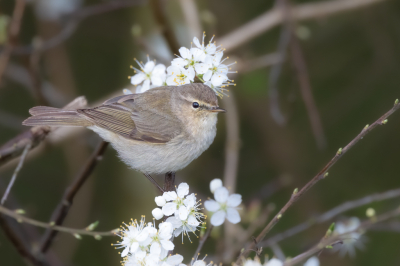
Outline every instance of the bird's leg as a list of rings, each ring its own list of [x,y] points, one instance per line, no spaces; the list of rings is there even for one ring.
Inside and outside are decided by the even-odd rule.
[[[164,193],[164,189],[148,174],[145,174],[144,172],[144,174],[149,181],[159,190],[162,195]]]
[[[175,176],[175,172],[168,172],[165,174],[164,191],[172,191],[174,190]]]

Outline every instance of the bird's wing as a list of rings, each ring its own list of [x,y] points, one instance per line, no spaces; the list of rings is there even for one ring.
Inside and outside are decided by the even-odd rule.
[[[84,115],[96,125],[127,138],[140,141],[144,141],[152,143],[165,143],[169,141],[179,133],[181,129],[181,123],[171,112],[169,106],[170,102],[168,98],[163,100],[149,102],[142,98],[142,94],[132,94],[125,96],[119,96],[111,99],[103,103],[103,105],[89,109],[79,109],[78,112]]]

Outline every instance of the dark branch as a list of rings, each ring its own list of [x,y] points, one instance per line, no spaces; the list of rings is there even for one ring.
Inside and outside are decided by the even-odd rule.
[[[102,141],[90,157],[87,162],[70,187],[66,189],[64,195],[55,211],[53,213],[51,219],[51,223],[54,223],[56,225],[61,225],[66,217],[72,205],[74,197],[91,174],[98,163],[101,159],[108,145],[107,142]],[[45,233],[42,239],[41,244],[40,250],[44,253],[47,251],[58,232],[49,228]]]

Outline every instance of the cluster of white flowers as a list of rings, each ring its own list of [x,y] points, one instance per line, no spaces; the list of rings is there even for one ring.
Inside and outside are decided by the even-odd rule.
[[[171,65],[167,68],[162,64],[157,65],[148,58],[148,62],[144,64],[135,59],[139,68],[132,67],[136,74],[131,77],[131,83],[136,86],[136,93],[141,93],[155,87],[164,86],[178,86],[195,82],[201,82],[207,85],[215,91],[217,95],[222,97],[226,86],[235,85],[228,77],[228,73],[235,73],[228,68],[233,64],[226,65],[222,63],[228,58],[223,59],[223,49],[212,42],[213,37],[206,46],[204,42],[205,35],[203,32],[203,39],[201,44],[198,38],[194,37],[193,42],[196,47],[189,48],[181,47],[179,50],[180,56],[172,60]],[[124,94],[131,94],[131,91],[124,89]]]
[[[263,264],[262,265],[258,257],[254,257],[256,258],[254,260],[250,259],[247,259],[244,264],[244,266],[283,266],[284,263],[280,260],[275,258],[273,258],[267,261]],[[316,257],[311,257],[305,262],[304,266],[319,266],[320,264],[319,259]]]
[[[210,221],[213,226],[218,226],[223,224],[226,218],[231,223],[235,224],[241,221],[241,218],[237,210],[242,201],[242,196],[239,194],[233,194],[229,195],[229,192],[227,188],[223,187],[222,181],[219,179],[213,179],[210,184],[210,189],[214,196],[215,200],[209,199],[203,204],[208,211],[213,213]]]
[[[182,232],[182,243],[183,241],[183,235],[187,235],[190,239],[188,232],[194,233],[201,224],[204,217],[204,214],[200,212],[200,201],[197,201],[195,194],[189,194],[189,185],[186,183],[182,183],[177,187],[176,192],[172,191],[164,192],[162,196],[155,197],[155,202],[160,208],[153,209],[152,213],[155,219],[159,220],[165,216],[171,216],[165,221],[172,224],[174,229],[173,233],[175,237],[179,236]]]
[[[141,265],[155,266],[160,265],[161,262],[166,261],[167,254],[174,249],[174,245],[171,240],[172,237],[173,227],[171,223],[165,222],[159,224],[159,230],[156,229],[155,224],[151,223],[146,224],[144,216],[143,216],[140,222],[134,221],[121,227],[119,235],[122,239],[119,243],[115,244],[116,248],[123,248],[121,255],[124,259],[124,265],[128,266]]]

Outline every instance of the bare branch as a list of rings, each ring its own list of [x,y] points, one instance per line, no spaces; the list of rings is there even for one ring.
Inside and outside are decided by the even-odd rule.
[[[223,44],[226,52],[231,51],[261,34],[284,22],[284,16],[282,10],[279,8],[273,8],[230,33],[218,39],[218,42]],[[291,9],[290,17],[294,20],[302,20],[313,19],[326,16],[329,16],[344,12],[362,8],[385,1],[386,0],[331,0],[331,1],[308,3],[295,6]]]
[[[210,235],[213,228],[213,225],[210,225],[207,229],[206,233],[200,238],[198,247],[197,248],[193,257],[196,258],[198,257],[200,253],[202,248],[204,245],[206,241]]]
[[[31,143],[28,143],[24,149],[21,157],[20,158],[19,162],[8,185],[4,194],[1,200],[1,205],[4,205],[5,200],[6,201],[9,194],[18,174],[22,167],[27,154],[31,147]]]
[[[51,222],[55,225],[61,225],[66,217],[73,202],[74,197],[91,174],[98,163],[101,159],[109,143],[102,141],[90,157],[84,166],[82,170],[75,179],[71,186],[68,188],[66,190],[63,197],[55,210],[52,215]],[[40,248],[41,252],[45,253],[48,249],[57,234],[57,230],[54,230],[50,227],[45,233],[42,239]]]
[[[73,234],[84,235],[88,235],[96,237],[97,236],[115,236],[115,234],[120,231],[119,230],[118,228],[110,231],[91,231],[84,229],[76,229],[59,226],[48,223],[41,222],[24,216],[6,208],[0,205],[0,213],[2,213],[6,215],[15,219],[21,223],[25,223],[38,227],[45,228],[62,232]]]
[[[167,42],[170,49],[173,54],[177,54],[179,53],[179,49],[180,47],[175,36],[172,28],[169,21],[168,20],[165,13],[165,8],[161,0],[150,0],[150,5],[153,12],[153,14],[158,25],[161,29],[161,31],[164,37]]]
[[[181,0],[179,1],[181,6],[183,15],[185,19],[185,21],[189,29],[190,33],[191,36],[195,36],[200,37],[201,31],[202,33],[202,28],[199,17],[199,13],[197,9],[196,2],[193,0]]]
[[[364,127],[360,134],[356,137],[347,145],[342,149],[341,147],[336,154],[326,166],[297,193],[293,193],[290,199],[261,232],[256,239],[257,243],[261,242],[269,231],[271,230],[289,208],[312,187],[319,181],[323,179],[326,175],[328,170],[350,149],[360,140],[372,130],[379,125],[383,125],[387,122],[387,118],[398,109],[400,108],[400,104],[398,100],[396,100],[393,108],[390,110],[369,126]],[[251,249],[254,249],[255,245],[254,243],[251,243],[241,254],[239,258],[236,263],[239,264],[242,256],[246,257],[249,253]]]
[[[340,214],[353,209],[372,203],[394,198],[400,197],[400,188],[391,190],[381,193],[374,194],[355,200],[346,202],[337,206],[330,210],[317,217],[314,217],[303,223],[296,226],[276,235],[271,237],[265,241],[259,243],[259,247],[260,246],[266,247],[274,243],[276,243],[293,236],[297,234],[306,230],[316,224],[320,224],[328,221]]]

